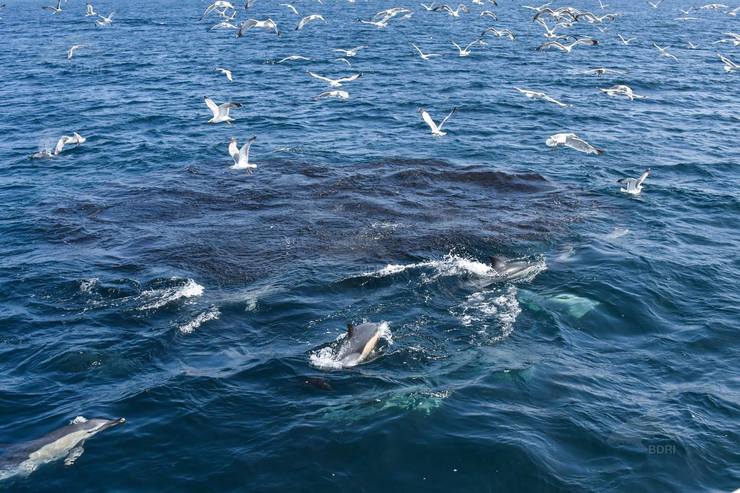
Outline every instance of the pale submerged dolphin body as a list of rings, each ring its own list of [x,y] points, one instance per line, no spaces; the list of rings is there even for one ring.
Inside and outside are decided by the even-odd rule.
[[[363,323],[359,325],[348,324],[347,329],[347,335],[338,355],[343,367],[353,367],[365,361],[376,346],[381,335],[381,324],[373,323]]]
[[[541,268],[537,263],[534,263],[523,260],[510,260],[500,256],[492,256],[489,263],[498,276],[505,278],[508,280],[514,280],[527,277],[536,272]]]
[[[125,418],[111,419],[86,419],[82,417],[77,417],[68,425],[54,431],[36,440],[8,447],[0,456],[0,481],[17,476],[26,476],[32,473],[40,466],[63,458],[65,465],[70,466],[83,454],[85,441],[102,431],[125,422]]]

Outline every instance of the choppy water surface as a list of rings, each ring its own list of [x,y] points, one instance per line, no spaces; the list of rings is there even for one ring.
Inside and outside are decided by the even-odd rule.
[[[0,485],[12,491],[589,491],[730,491],[740,486],[740,392],[738,380],[740,73],[724,73],[717,51],[740,61],[739,48],[712,42],[740,29],[739,19],[714,10],[696,11],[694,21],[674,21],[689,2],[667,0],[656,9],[640,2],[612,0],[606,11],[624,14],[601,31],[583,21],[569,31],[599,39],[598,47],[577,47],[570,55],[534,50],[545,38],[519,1],[501,0],[498,7],[474,5],[458,19],[406,2],[296,2],[301,14],[322,13],[327,21],[293,31],[298,18],[276,2],[258,0],[250,17],[275,19],[284,35],[254,30],[238,41],[232,31],[207,31],[214,22],[197,22],[207,2],[95,2],[96,11],[116,11],[112,26],[99,29],[76,0],[55,16],[39,8],[44,2],[11,0],[0,14],[4,43],[0,56],[0,184],[0,445],[35,439],[79,416],[125,417],[128,423],[95,436],[72,468],[57,462]],[[333,369],[330,356],[347,322],[387,322],[388,329],[370,362],[351,369]],[[258,136],[249,156],[259,166],[252,175],[229,169],[228,138]],[[346,85],[349,101],[313,100],[327,86],[305,74],[307,70],[336,77],[362,72],[362,78]],[[598,157],[543,145],[548,135],[574,131],[607,153]],[[233,125],[208,125],[203,96],[242,102]],[[458,57],[451,41],[468,44],[488,25],[511,28],[517,40],[491,37],[468,58]],[[395,5],[409,6],[415,15],[381,30],[354,21]],[[75,130],[89,140],[51,160],[29,160],[29,156]],[[525,260],[533,267],[517,279],[501,278],[486,263],[493,254]],[[415,111],[422,105],[438,120],[456,105],[444,138],[434,138]],[[653,172],[639,198],[620,193],[617,178],[636,176],[648,166]],[[520,96],[513,86],[542,91],[573,106],[566,109]],[[627,83],[646,100],[608,98],[597,89]],[[368,45],[347,67],[331,49]],[[581,71],[603,65],[626,73],[594,77]],[[411,43],[444,56],[424,62],[414,52]],[[668,47],[680,63],[659,57],[651,42]],[[310,62],[274,64],[288,54],[310,57]],[[68,62],[65,51],[73,44],[87,45]],[[221,65],[233,69],[234,83],[213,69]],[[601,11],[597,2],[574,1],[573,6]],[[497,12],[498,22],[478,15],[483,7]],[[638,39],[624,47],[616,33]]]

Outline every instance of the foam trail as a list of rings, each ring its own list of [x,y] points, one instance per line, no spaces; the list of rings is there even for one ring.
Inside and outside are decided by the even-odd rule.
[[[143,297],[153,298],[154,299],[138,308],[140,311],[157,309],[183,298],[189,298],[201,296],[204,291],[204,287],[200,285],[192,279],[188,279],[185,284],[177,287],[149,290],[142,293]]]
[[[203,312],[197,315],[194,319],[183,325],[179,327],[180,333],[185,334],[189,334],[193,332],[197,329],[204,323],[209,321],[218,319],[220,317],[221,313],[217,307],[212,307],[207,311]]]

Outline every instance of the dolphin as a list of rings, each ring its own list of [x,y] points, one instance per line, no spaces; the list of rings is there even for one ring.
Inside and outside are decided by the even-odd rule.
[[[381,334],[382,324],[372,323],[363,323],[357,326],[350,324],[347,325],[347,335],[344,343],[339,352],[340,361],[343,367],[353,367],[365,361],[376,346]]]
[[[85,441],[102,431],[125,422],[125,418],[111,419],[98,418],[89,420],[81,416],[76,418],[68,425],[54,431],[36,440],[8,447],[0,458],[0,481],[15,476],[26,476],[32,473],[40,466],[64,458],[64,464],[70,466],[83,454]]]
[[[496,272],[500,276],[512,279],[524,277],[532,272],[536,266],[526,261],[520,260],[516,260],[512,261],[500,256],[492,256],[490,259],[490,265]]]

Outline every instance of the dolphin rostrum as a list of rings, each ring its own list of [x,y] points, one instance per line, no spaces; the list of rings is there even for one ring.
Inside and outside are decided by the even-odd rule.
[[[343,367],[353,367],[365,361],[376,346],[381,334],[381,328],[384,324],[370,323],[363,323],[357,326],[350,324],[347,325],[347,334],[344,344],[340,350],[339,355]]]
[[[102,431],[125,422],[125,418],[111,419],[86,419],[80,416],[76,418],[68,425],[54,431],[36,440],[8,447],[0,458],[0,481],[14,476],[26,476],[32,473],[40,466],[64,458],[64,464],[70,466],[83,454],[85,441]]]

